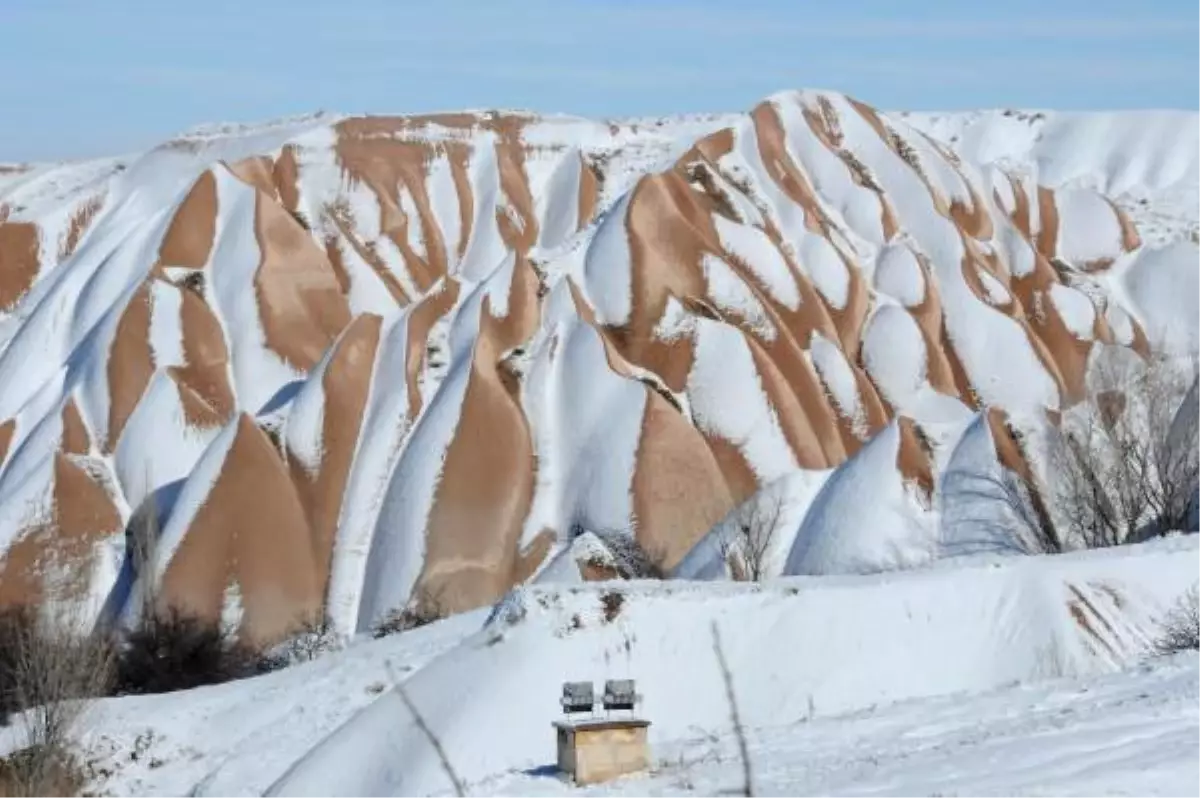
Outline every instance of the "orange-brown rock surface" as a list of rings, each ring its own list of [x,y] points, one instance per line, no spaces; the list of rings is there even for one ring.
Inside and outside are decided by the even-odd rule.
[[[269,642],[322,611],[342,631],[361,629],[417,597],[453,611],[488,603],[543,568],[580,528],[631,536],[669,568],[761,486],[800,474],[837,474],[853,463],[886,461],[922,511],[937,502],[938,478],[954,436],[980,412],[1046,417],[1082,399],[1088,356],[1098,345],[1150,350],[1143,310],[1106,289],[1105,276],[1148,246],[1121,205],[1090,189],[1039,184],[1036,173],[969,162],[903,120],[834,93],[773,95],[746,114],[703,120],[683,132],[501,113],[311,119],[258,131],[182,136],[99,180],[36,195],[36,181],[0,190],[0,563],[0,603],[133,594],[99,566],[133,512],[153,497],[164,520],[156,564],[137,578],[168,602],[215,620],[235,614],[246,637]],[[996,457],[1020,468],[1021,446],[1007,435],[996,438]],[[798,509],[797,529],[818,523]]]

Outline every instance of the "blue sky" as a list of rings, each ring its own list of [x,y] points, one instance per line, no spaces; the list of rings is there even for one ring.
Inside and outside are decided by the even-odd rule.
[[[789,2],[646,0],[471,0],[196,0],[0,0],[0,161],[88,156],[140,149],[200,122],[260,120],[321,109],[346,112],[411,112],[460,108],[515,107],[603,116],[745,109],[772,91],[796,87],[835,88],[884,108],[939,109],[1009,106],[1048,108],[1198,108],[1198,10],[1196,0],[796,0]]]

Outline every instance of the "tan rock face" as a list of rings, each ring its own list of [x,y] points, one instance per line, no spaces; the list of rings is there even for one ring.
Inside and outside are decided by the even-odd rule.
[[[236,595],[242,611],[240,631],[248,639],[258,641],[276,640],[304,620],[318,615],[322,603],[321,583],[313,550],[313,534],[299,494],[277,450],[248,415],[238,417],[236,436],[224,460],[223,467],[163,575],[159,601],[213,621],[220,621],[228,595]]]
[[[16,420],[11,418],[0,424],[0,466],[4,463],[7,457],[16,428]]]
[[[73,462],[65,453],[54,453],[48,472],[51,508],[49,516],[25,529],[19,539],[9,546],[0,562],[0,606],[54,600],[80,600],[86,598],[98,544],[122,529],[121,517],[110,496],[88,473]]]
[[[26,222],[7,222],[0,218],[0,263],[3,267],[0,271],[0,311],[10,310],[31,287],[39,271],[39,233],[36,225]]]
[[[89,453],[91,446],[90,435],[82,420],[75,399],[69,399],[62,410],[62,420],[63,430],[60,450],[66,454],[85,455]]]
[[[381,318],[365,313],[349,325],[337,343],[321,382],[325,402],[321,428],[324,455],[314,474],[294,458],[289,461],[291,479],[296,487],[313,535],[312,545],[316,576],[323,582],[328,574],[337,522],[343,495],[359,436],[364,408],[370,388],[370,379],[380,332]]]
[[[214,242],[217,213],[216,181],[211,171],[205,171],[196,181],[178,208],[164,237],[159,252],[159,260],[162,264],[198,268],[206,264]]]
[[[140,399],[154,372],[153,354],[150,347],[150,293],[147,285],[142,285],[132,297],[120,317],[109,353],[107,373],[110,396],[108,419],[108,432],[105,442],[107,452],[113,450],[126,422]]]
[[[450,312],[459,296],[460,286],[457,281],[449,280],[441,290],[426,296],[408,317],[405,387],[408,399],[408,423],[412,423],[422,408],[422,400],[419,388],[419,379],[425,367],[428,337],[433,324]]]
[[[398,139],[394,135],[406,127],[407,120],[395,120],[394,128],[389,128],[387,119],[349,119],[338,125],[337,158],[349,182],[363,182],[376,197],[380,210],[379,227],[383,235],[402,252],[405,264],[420,289],[427,289],[437,277],[447,272],[446,249],[439,227],[432,214],[426,183],[426,164],[430,156],[428,148],[420,143]],[[424,258],[409,247],[409,225],[419,228],[427,246]],[[410,193],[416,208],[414,219],[402,209],[399,191],[402,187]]]
[[[277,203],[259,192],[256,203],[255,230],[262,258],[254,283],[266,344],[286,362],[300,370],[311,368],[349,321],[349,309],[333,269],[324,253],[302,227]]]
[[[235,407],[235,399],[228,378],[229,354],[219,321],[207,303],[197,292],[184,289],[181,293],[180,318],[185,365],[174,370],[178,383],[202,402],[202,406],[184,404],[185,408],[196,407],[188,412],[188,422],[193,426],[200,427],[223,423],[230,418]]]
[[[733,497],[716,457],[703,438],[666,400],[647,387],[647,399],[632,489],[638,539],[644,549],[668,568],[673,567],[698,539],[734,506]]]
[[[396,593],[376,578],[455,610],[486,604],[535,573],[577,524],[625,530],[670,568],[711,528],[768,481],[795,471],[837,469],[898,417],[897,470],[923,501],[935,499],[937,466],[922,414],[931,405],[985,409],[1000,462],[1019,471],[1028,467],[1004,413],[1041,413],[1052,419],[1084,395],[1085,365],[1097,341],[1150,351],[1139,323],[1098,310],[1086,330],[1053,297],[1142,244],[1136,225],[1111,202],[1092,202],[1115,237],[1111,252],[1079,265],[1062,262],[1078,211],[1033,175],[975,169],[900,119],[835,94],[780,94],[676,151],[685,153],[661,172],[629,179],[620,158],[657,136],[625,126],[491,113],[341,119],[315,136],[281,134],[275,143],[222,165],[201,136],[172,142],[161,151],[192,159],[163,198],[149,244],[134,237],[92,261],[87,243],[126,210],[116,182],[70,197],[54,222],[27,219],[0,202],[0,315],[9,313],[54,269],[76,269],[78,276],[47,288],[36,345],[17,336],[0,346],[0,369],[51,356],[46,395],[0,385],[0,502],[16,494],[18,477],[4,470],[46,413],[61,413],[61,437],[37,478],[48,512],[0,529],[0,604],[38,600],[59,589],[46,575],[87,574],[96,544],[123,534],[121,481],[106,483],[96,462],[114,451],[133,413],[174,429],[163,439],[193,441],[154,482],[190,481],[203,496],[162,569],[162,600],[215,620],[239,607],[245,637],[270,642],[333,602]],[[234,440],[213,474],[196,473],[205,446],[232,423]],[[138,408],[158,369],[169,376],[180,400]],[[596,354],[586,364],[565,353],[584,330]],[[995,361],[1021,359],[1029,367],[1016,379],[989,371]],[[883,250],[904,255],[903,269],[881,278]],[[1047,388],[1010,402],[1023,382]],[[1079,290],[1073,301],[1117,303]],[[899,318],[884,337],[871,335],[878,323]]]
[[[496,362],[501,326],[492,319],[486,301],[481,311],[481,330],[455,436],[447,451],[441,477],[430,513],[426,534],[427,550],[419,590],[431,593],[446,609],[466,609],[489,602],[509,588],[519,567],[517,540],[531,501],[535,462],[529,431],[515,392]]]

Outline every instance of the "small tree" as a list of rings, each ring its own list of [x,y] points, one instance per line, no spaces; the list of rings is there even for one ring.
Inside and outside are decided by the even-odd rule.
[[[718,544],[723,558],[734,572],[735,578],[758,582],[766,578],[771,554],[783,513],[784,505],[783,495],[776,491],[763,490],[734,510],[718,527]]]
[[[7,794],[26,795],[60,794],[78,789],[83,781],[71,742],[80,719],[94,700],[108,691],[113,673],[113,650],[104,636],[85,632],[85,625],[68,609],[42,616],[28,607],[9,608],[0,617],[0,663],[5,713],[17,711],[21,744],[0,766],[0,789]]]
[[[1064,552],[1067,545],[1045,505],[1041,491],[1030,475],[1020,473],[997,463],[993,469],[971,467],[956,469],[946,475],[943,489],[946,503],[950,510],[944,517],[954,519],[957,555],[997,549],[1023,554],[1051,554]]]
[[[1198,475],[1196,407],[1196,364],[1193,358],[1185,367],[1158,356],[1143,361],[1128,352],[1103,360],[1093,371],[1086,400],[1065,412],[1058,427],[1049,429],[1042,448],[1045,475],[1039,479],[1031,468],[1020,472],[1001,466],[959,468],[946,475],[943,495],[960,527],[955,538],[970,549],[1008,548],[1031,554],[1055,553],[1078,548],[1101,548],[1139,540],[1185,526],[1193,507]],[[1014,440],[1025,449],[1023,435],[1009,427]]]
[[[1111,358],[1097,369],[1093,389],[1085,403],[1064,418],[1058,441],[1051,451],[1052,495],[1069,535],[1087,548],[1110,546],[1181,528],[1185,524],[1200,473],[1194,416],[1196,364],[1192,358],[1185,369],[1160,356],[1143,362]]]

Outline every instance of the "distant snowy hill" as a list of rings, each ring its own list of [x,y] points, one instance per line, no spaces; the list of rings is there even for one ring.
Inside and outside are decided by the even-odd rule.
[[[1042,424],[1081,398],[1088,359],[1103,348],[1181,350],[1197,345],[1197,114],[1171,112],[1071,114],[994,111],[962,114],[882,113],[833,91],[775,94],[745,114],[609,121],[486,111],[403,117],[307,116],[264,125],[222,125],[193,130],[145,153],[80,163],[0,166],[0,603],[71,600],[131,623],[142,590],[211,618],[237,619],[246,638],[271,642],[321,612],[343,633],[363,631],[391,610],[426,599],[454,611],[490,605],[517,583],[583,578],[571,555],[573,529],[633,536],[679,574],[711,572],[707,531],[763,485],[785,492],[787,528],[773,561],[776,574],[833,574],[921,565],[944,554],[945,468],[967,457],[1023,468],[1022,424]],[[124,532],[134,513],[154,508],[162,531],[153,566],[134,574]]]

